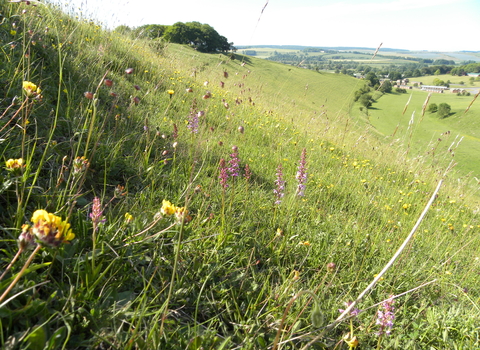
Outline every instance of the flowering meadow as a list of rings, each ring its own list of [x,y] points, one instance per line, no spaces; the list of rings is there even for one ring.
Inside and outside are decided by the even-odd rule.
[[[476,200],[451,169],[429,164],[382,143],[377,136],[349,116],[354,93],[362,82],[347,76],[314,72],[231,53],[204,54],[184,46],[107,31],[89,19],[75,18],[38,1],[0,2],[0,337],[1,349],[471,349],[480,348],[480,295],[478,287],[480,224]]]

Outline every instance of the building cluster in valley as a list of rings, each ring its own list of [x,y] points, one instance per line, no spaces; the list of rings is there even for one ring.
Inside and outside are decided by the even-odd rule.
[[[411,81],[407,78],[397,80],[395,85],[393,86],[394,88],[411,89],[414,87],[418,87],[423,91],[438,93],[442,93],[445,91],[451,90],[449,91],[456,94],[466,92],[466,89],[460,88],[454,88],[450,89],[449,87],[445,86],[425,85],[420,81]]]

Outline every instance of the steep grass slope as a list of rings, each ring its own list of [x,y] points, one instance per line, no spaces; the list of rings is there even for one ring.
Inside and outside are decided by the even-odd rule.
[[[474,101],[475,96],[458,96],[449,92],[442,94],[432,94],[429,98],[427,92],[412,90],[407,94],[386,94],[380,97],[369,112],[368,121],[382,136],[384,142],[399,145],[399,149],[409,153],[411,157],[420,157],[427,164],[433,164],[445,168],[454,164],[456,169],[451,179],[461,178],[463,183],[472,183],[472,189],[477,190],[477,181],[473,181],[480,173],[480,164],[477,160],[480,143],[480,126],[477,119],[480,114],[480,107]],[[452,109],[450,115],[445,118],[439,118],[437,114],[426,111],[422,116],[423,106],[428,98],[428,104],[448,103]],[[351,111],[358,116],[362,114],[365,119],[365,114],[354,109]],[[402,114],[406,105],[406,112]]]
[[[100,29],[95,23],[75,20],[37,2],[10,3],[0,0],[1,14],[0,153],[4,162],[0,175],[1,279],[1,346],[6,349],[187,349],[346,348],[360,342],[362,348],[478,348],[478,294],[476,274],[479,222],[466,196],[446,183],[414,237],[396,263],[359,302],[351,320],[327,328],[347,302],[353,301],[382,269],[407,236],[444,173],[441,168],[429,169],[417,160],[409,162],[391,149],[381,146],[347,115],[358,81],[347,77],[322,74],[248,58],[200,54],[186,47],[134,39]],[[387,306],[396,319],[383,317]]]

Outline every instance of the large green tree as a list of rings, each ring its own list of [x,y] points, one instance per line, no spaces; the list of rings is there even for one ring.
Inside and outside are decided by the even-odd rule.
[[[436,78],[435,78],[432,83],[432,85],[437,86],[444,86],[449,87],[449,84],[443,80]]]
[[[389,72],[388,76],[390,80],[395,82],[395,81],[403,79],[402,78],[402,74],[400,72],[396,71],[392,71],[390,72]]]
[[[188,30],[186,24],[182,22],[178,22],[168,27],[163,35],[164,39],[170,42],[182,44],[190,44],[189,38],[187,34],[188,34]]]
[[[369,72],[366,76],[365,78],[369,83],[370,86],[374,87],[379,84],[379,80],[374,72]]]
[[[391,93],[392,91],[392,85],[390,81],[391,80],[384,80],[380,87],[379,86],[379,91],[380,91],[384,93]]]
[[[153,39],[162,37],[166,31],[166,30],[170,27],[166,25],[152,24],[147,24],[149,25],[144,25],[137,28],[136,28],[135,32],[140,35],[143,35],[149,38]]]
[[[448,116],[449,115],[451,111],[451,107],[449,104],[445,103],[441,103],[438,105],[438,109],[437,114],[440,118],[444,118]]]
[[[220,51],[224,52],[232,49],[232,45],[225,37],[220,35],[214,28],[207,24],[202,24],[198,22],[188,22],[186,23],[178,22],[166,29],[163,35],[164,39],[170,42],[190,45],[196,49],[203,52],[216,52]]]

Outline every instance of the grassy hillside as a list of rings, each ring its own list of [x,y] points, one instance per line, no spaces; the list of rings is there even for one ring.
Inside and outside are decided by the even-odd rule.
[[[480,164],[476,161],[480,147],[480,125],[478,119],[480,112],[480,106],[474,102],[465,114],[465,112],[475,96],[458,96],[449,92],[441,94],[431,94],[428,103],[433,104],[448,103],[451,107],[451,114],[446,118],[439,118],[437,114],[426,111],[422,118],[422,108],[428,96],[427,92],[414,89],[405,94],[392,93],[381,96],[369,111],[368,122],[384,137],[383,141],[395,145],[412,155],[422,158],[426,164],[433,163],[445,168],[451,164],[456,166],[451,178],[464,177],[462,181],[467,182],[469,177],[472,180],[480,175]],[[354,113],[365,118],[365,114],[358,111],[354,108]],[[403,115],[403,111],[408,101],[408,107]]]
[[[1,347],[7,349],[345,349],[360,344],[361,348],[478,348],[479,296],[476,277],[480,223],[464,187],[444,176],[444,166],[427,167],[420,159],[409,160],[394,148],[380,144],[365,122],[349,116],[353,94],[363,83],[348,76],[318,73],[239,55],[201,54],[187,47],[131,38],[103,30],[93,22],[76,20],[36,2],[11,3],[0,0],[2,57],[0,61],[0,230]],[[409,235],[414,235],[388,270],[385,266]],[[419,226],[412,230],[429,201],[434,201]],[[336,321],[345,305],[354,300],[358,304]]]

